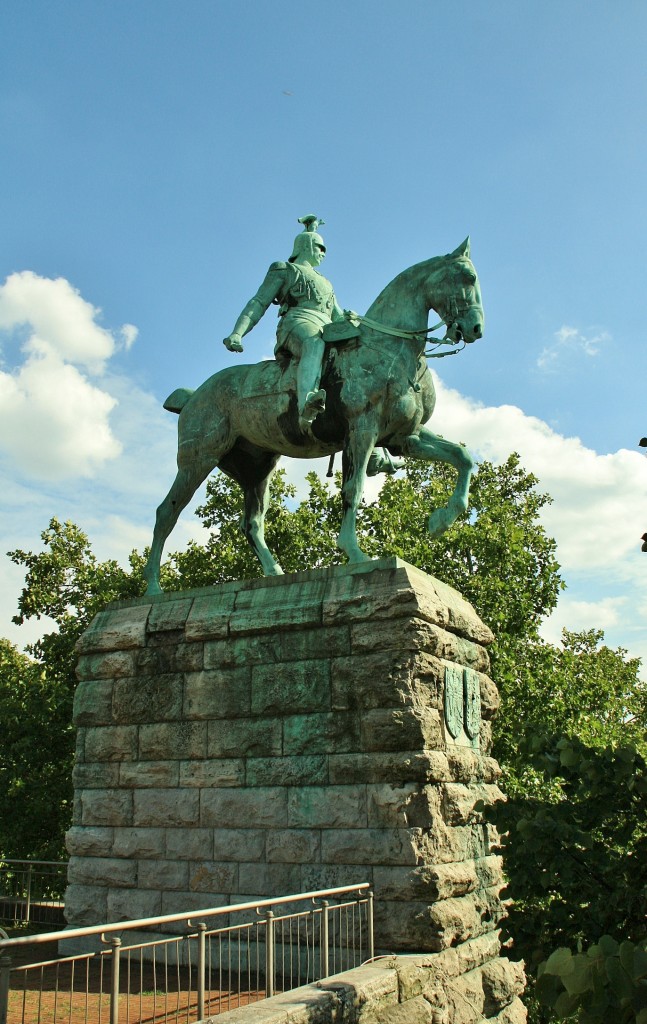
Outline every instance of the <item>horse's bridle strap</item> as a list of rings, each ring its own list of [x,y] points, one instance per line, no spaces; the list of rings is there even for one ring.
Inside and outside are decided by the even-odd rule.
[[[391,328],[371,319],[352,312],[347,317],[351,322],[365,325],[387,335],[403,338],[410,338],[416,340],[427,340],[428,335],[432,333],[440,327],[447,326],[446,322],[442,320],[434,326],[423,330],[414,331],[398,328]]]

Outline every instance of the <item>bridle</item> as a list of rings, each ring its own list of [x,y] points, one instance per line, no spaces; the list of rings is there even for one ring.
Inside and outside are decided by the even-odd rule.
[[[459,331],[456,339],[449,338],[447,334],[441,339],[430,338],[430,335],[441,327],[445,327],[447,332],[455,327],[459,317],[470,310],[482,308],[477,303],[465,303],[460,305],[453,296],[449,301],[445,316],[435,325],[424,330],[413,331],[401,328],[392,328],[352,311],[345,311],[346,318],[356,326],[363,325],[384,334],[406,340],[414,340],[422,344],[433,341],[433,348],[425,351],[424,355],[428,358],[441,358],[446,356],[458,354],[465,346],[465,342]],[[457,346],[461,347],[440,352],[436,350],[444,346]]]

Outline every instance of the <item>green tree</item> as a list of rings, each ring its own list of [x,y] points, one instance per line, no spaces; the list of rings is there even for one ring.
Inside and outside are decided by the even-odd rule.
[[[6,640],[0,641],[0,721],[4,738],[0,747],[0,853],[3,857],[53,859],[65,856],[64,834],[70,822],[72,802],[72,767],[76,733],[72,726],[72,707],[75,684],[75,642],[94,616],[109,600],[135,596],[142,589],[138,575],[126,571],[114,561],[100,562],[92,552],[87,536],[73,524],[53,519],[41,536],[45,550],[36,553],[17,550],[10,553],[12,560],[26,568],[26,580],[19,602],[19,613],[13,620],[19,624],[30,618],[48,617],[56,626],[28,648],[31,658],[20,653]]]
[[[68,688],[56,680],[51,680],[43,667],[16,649],[8,640],[0,639],[0,718],[2,737],[0,744],[0,858],[21,858],[57,859],[62,853],[61,825],[69,819],[72,796],[71,774],[74,737]]]

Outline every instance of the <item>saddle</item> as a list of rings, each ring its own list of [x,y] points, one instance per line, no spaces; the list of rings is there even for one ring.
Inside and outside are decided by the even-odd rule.
[[[323,341],[328,344],[339,344],[339,343],[353,340],[359,337],[360,333],[359,325],[357,325],[347,318],[342,320],[336,321],[324,325],[322,332]]]

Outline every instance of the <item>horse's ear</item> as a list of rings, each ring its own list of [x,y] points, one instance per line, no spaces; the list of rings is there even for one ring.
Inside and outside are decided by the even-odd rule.
[[[468,236],[461,245],[458,246],[450,255],[454,257],[459,257],[470,258],[470,237]]]

